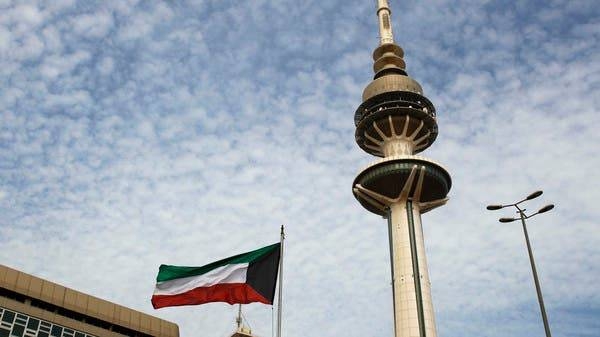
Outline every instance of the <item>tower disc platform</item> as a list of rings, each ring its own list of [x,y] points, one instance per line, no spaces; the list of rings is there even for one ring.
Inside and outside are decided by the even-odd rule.
[[[387,157],[370,165],[359,173],[353,182],[353,186],[359,185],[369,190],[374,191],[388,198],[396,198],[401,192],[410,176],[413,169],[424,172],[419,202],[427,203],[446,198],[451,186],[451,179],[449,173],[440,165],[428,159],[416,156],[399,156],[395,157]],[[354,195],[364,208],[376,214],[383,216],[385,215],[385,205],[377,206],[373,199],[368,196],[361,194],[358,190],[354,189]],[[413,178],[408,195],[409,197],[413,197],[419,180]]]

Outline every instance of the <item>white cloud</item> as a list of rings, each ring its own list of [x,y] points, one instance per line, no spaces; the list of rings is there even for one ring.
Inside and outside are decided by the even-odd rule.
[[[28,29],[32,29],[38,26],[43,22],[44,18],[36,6],[28,5],[21,5],[16,7],[11,10],[9,15],[20,25],[22,25]],[[20,27],[16,28],[19,29]]]
[[[108,12],[101,12],[99,13],[89,14],[85,14],[74,17],[71,21],[70,27],[76,33],[84,37],[93,38],[100,38],[105,36],[113,26],[113,21],[112,14]]]

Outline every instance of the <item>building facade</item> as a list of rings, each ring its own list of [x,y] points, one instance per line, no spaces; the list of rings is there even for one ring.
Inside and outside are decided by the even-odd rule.
[[[124,336],[155,337],[179,337],[179,329],[176,324],[80,292],[8,267],[0,264],[0,337],[51,337],[120,337]]]

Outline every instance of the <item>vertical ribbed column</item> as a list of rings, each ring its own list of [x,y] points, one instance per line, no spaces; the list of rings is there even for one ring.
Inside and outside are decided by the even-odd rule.
[[[418,205],[409,203],[405,200],[401,200],[390,205],[391,214],[390,231],[392,248],[390,247],[392,258],[395,328],[396,337],[420,337],[419,319],[420,311],[418,306],[422,305],[423,320],[425,324],[425,332],[427,337],[435,337],[436,333],[428,271],[421,225],[421,217]],[[411,226],[414,226],[415,240],[416,245],[420,278],[420,295],[417,291],[415,284],[410,236]],[[412,217],[406,215],[411,212]]]
[[[431,284],[429,276],[427,260],[424,242],[424,238],[421,217],[421,212],[419,208],[419,204],[415,203],[413,206],[414,221],[416,236],[416,240],[418,251],[419,270],[422,295],[425,328],[427,337],[432,337],[437,336],[431,291]]]

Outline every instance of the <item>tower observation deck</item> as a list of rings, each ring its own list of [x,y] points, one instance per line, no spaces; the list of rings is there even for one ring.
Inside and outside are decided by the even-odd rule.
[[[364,89],[361,104],[355,112],[354,121],[356,126],[355,139],[360,148],[372,155],[381,157],[361,171],[353,181],[353,193],[362,206],[371,212],[383,216],[388,220],[393,291],[395,337],[436,337],[436,331],[430,284],[425,253],[421,214],[445,204],[451,185],[450,175],[442,166],[431,160],[416,154],[425,150],[435,141],[438,133],[435,107],[424,95],[420,84],[407,75],[403,49],[394,42],[391,21],[391,12],[387,0],[377,0],[377,14],[379,23],[380,43],[373,53],[374,80]]]

